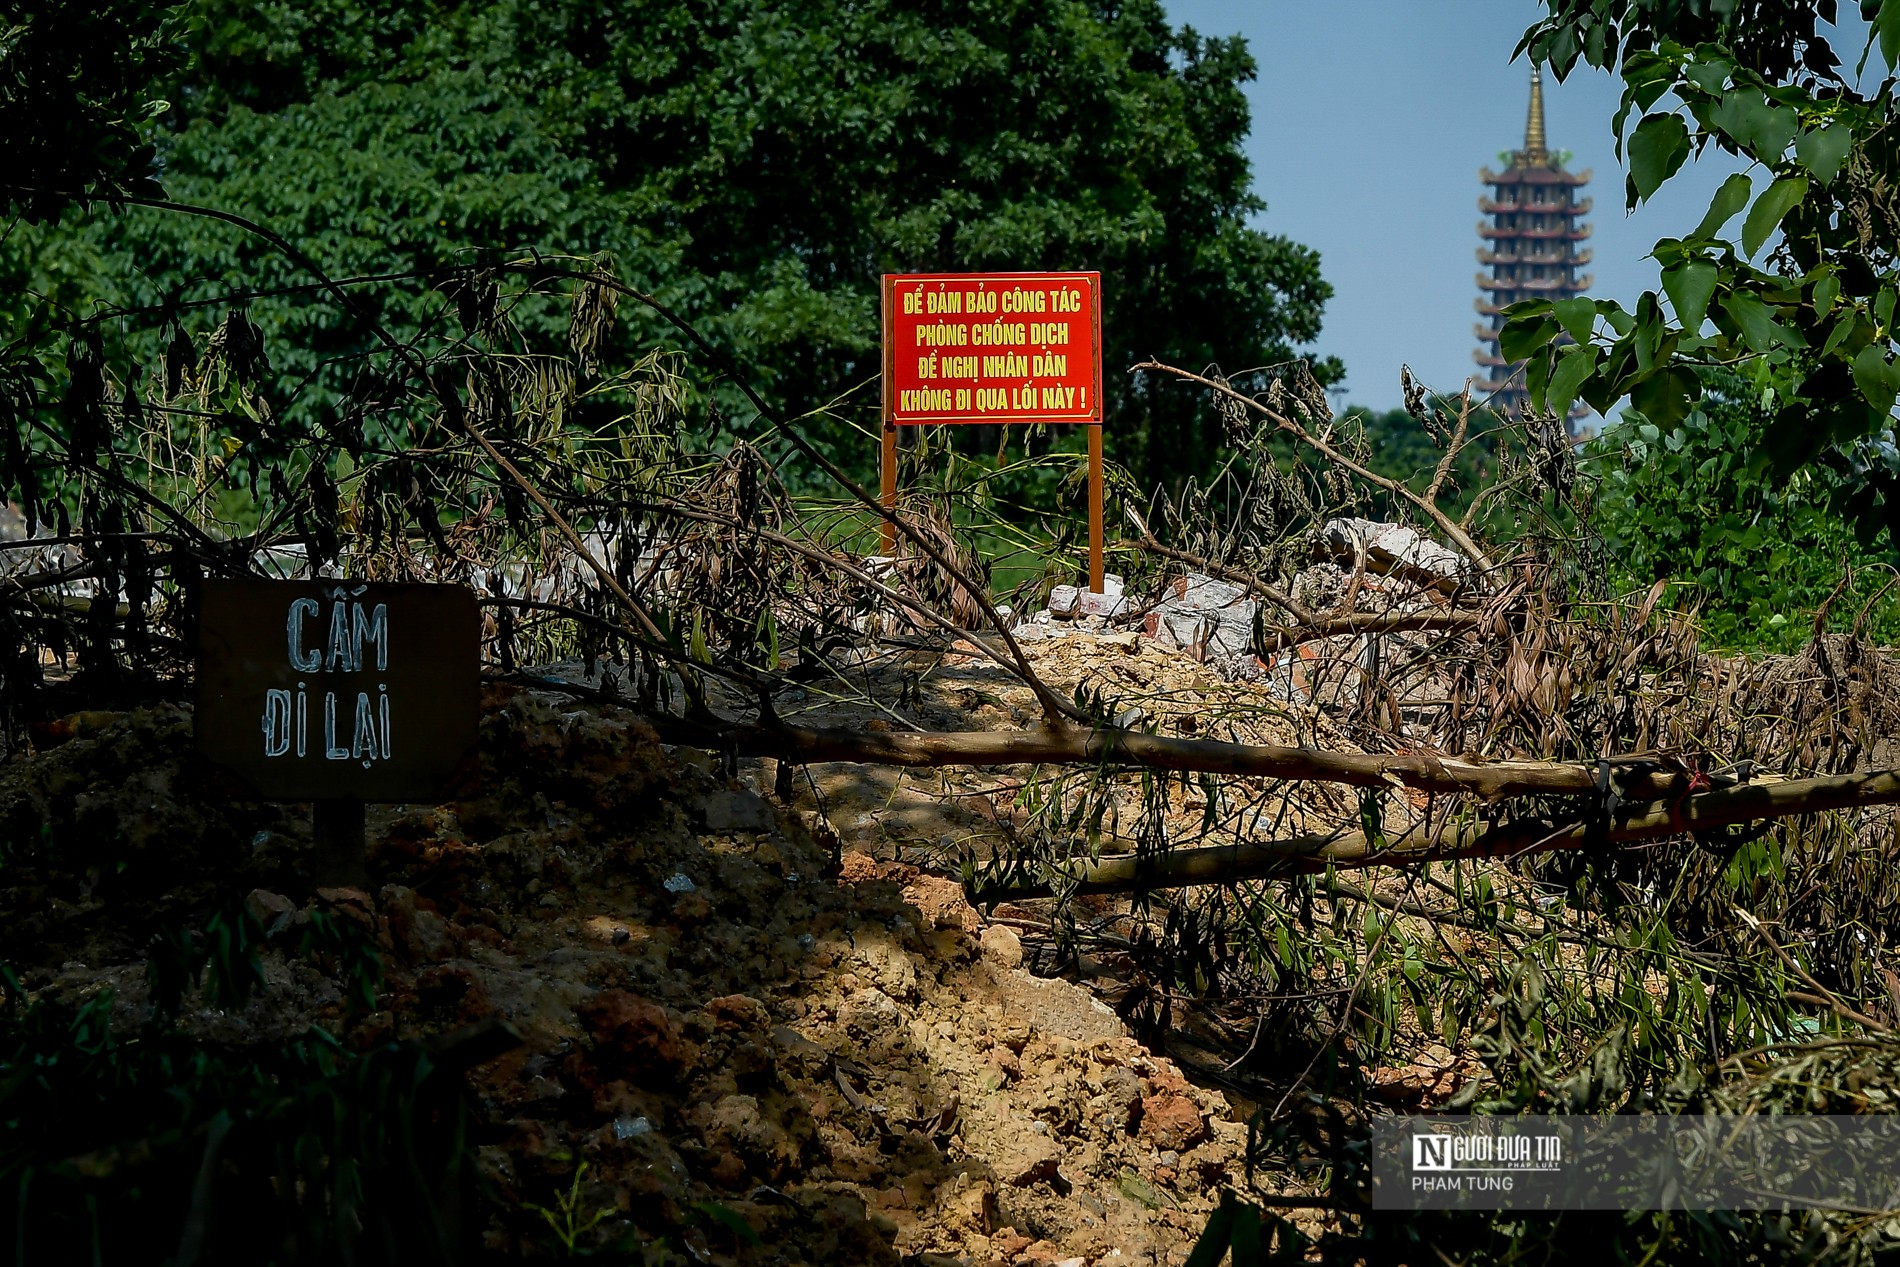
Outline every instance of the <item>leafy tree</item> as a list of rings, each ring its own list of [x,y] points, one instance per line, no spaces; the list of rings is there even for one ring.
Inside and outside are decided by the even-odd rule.
[[[1900,638],[1900,606],[1875,601],[1894,583],[1900,554],[1861,543],[1837,507],[1853,491],[1848,477],[1823,465],[1812,465],[1777,479],[1752,460],[1773,420],[1751,404],[1744,382],[1733,378],[1714,387],[1678,426],[1666,431],[1633,412],[1588,443],[1580,468],[1593,483],[1592,525],[1601,536],[1621,588],[1644,589],[1662,580],[1680,583],[1713,643],[1738,649],[1793,651],[1818,627],[1862,629],[1886,644]]]
[[[138,0],[37,0],[0,5],[0,173],[0,197],[9,212],[35,222],[56,216],[71,203],[110,192],[157,195],[153,150],[142,124],[168,107],[153,86],[180,64],[181,6]]]
[[[1682,424],[1720,367],[1738,371],[1768,414],[1755,456],[1779,475],[1822,457],[1846,477],[1845,504],[1869,532],[1900,522],[1900,463],[1887,436],[1900,383],[1891,322],[1900,286],[1899,138],[1893,127],[1895,66],[1900,63],[1900,0],[1863,3],[1874,31],[1858,62],[1889,68],[1876,88],[1863,93],[1819,29],[1837,15],[1833,1],[1746,0],[1740,4],[1682,5],[1670,0],[1549,0],[1549,15],[1528,32],[1520,46],[1562,78],[1580,61],[1619,73],[1626,87],[1613,126],[1629,169],[1627,200],[1634,207],[1709,146],[1752,161],[1756,170],[1724,182],[1699,225],[1655,245],[1662,285],[1627,311],[1614,302],[1586,298],[1516,305],[1504,331],[1504,355],[1532,357],[1527,372],[1534,399],[1560,412],[1579,396],[1603,412],[1626,397],[1645,423],[1667,433]]]
[[[1218,422],[1194,393],[1129,379],[1124,367],[1145,356],[1246,367],[1284,360],[1317,334],[1326,287],[1314,252],[1250,226],[1259,209],[1240,147],[1250,122],[1241,86],[1256,69],[1243,44],[1170,28],[1159,2],[964,0],[928,13],[900,3],[631,0],[419,6],[372,0],[262,4],[209,0],[198,9],[193,67],[175,78],[162,149],[168,193],[266,223],[338,275],[428,271],[519,250],[611,256],[617,274],[685,313],[777,404],[803,410],[835,400],[876,375],[880,271],[1094,267],[1103,271],[1111,451],[1148,479],[1174,479],[1202,467],[1218,445]],[[90,274],[92,295],[108,303],[153,305],[228,291],[260,293],[251,310],[281,366],[325,386],[294,407],[319,409],[370,343],[363,318],[309,293],[265,296],[311,279],[267,245],[232,225],[138,210],[15,240],[14,271],[37,283],[52,269]],[[413,330],[436,318],[420,299],[379,317]],[[669,337],[650,316],[627,313],[629,344]],[[862,468],[871,449],[836,424],[831,443]],[[876,394],[862,391],[841,414],[868,421]]]

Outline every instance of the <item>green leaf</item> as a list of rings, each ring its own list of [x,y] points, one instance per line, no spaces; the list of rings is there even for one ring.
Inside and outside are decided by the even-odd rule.
[[[692,1208],[709,1219],[722,1225],[744,1244],[756,1247],[764,1244],[760,1235],[742,1215],[719,1202],[707,1200],[692,1203]]]
[[[1829,271],[1813,284],[1811,303],[1817,317],[1825,317],[1832,309],[1840,294],[1840,283],[1837,275]]]
[[[1755,144],[1763,126],[1768,123],[1773,107],[1759,87],[1743,86],[1726,92],[1709,115],[1708,122],[1711,127],[1721,131],[1745,148],[1750,148]]]
[[[1706,261],[1692,260],[1663,274],[1662,285],[1674,308],[1678,322],[1685,332],[1692,333],[1701,327],[1716,284],[1718,271],[1715,265]]]
[[[1645,292],[1638,302],[1636,313],[1637,327],[1630,342],[1637,368],[1642,373],[1654,368],[1666,328],[1660,304],[1653,292]]]
[[[1861,350],[1851,363],[1855,385],[1871,407],[1884,413],[1890,411],[1900,390],[1900,366],[1895,366],[1888,361],[1886,349],[1878,344],[1871,344]]]
[[[1683,73],[1686,78],[1712,95],[1719,95],[1726,84],[1732,68],[1727,63],[1719,61],[1698,61],[1687,66]]]
[[[1851,306],[1843,310],[1823,344],[1819,354],[1823,361],[1856,337],[1863,320]]]
[[[1631,52],[1624,61],[1622,72],[1625,83],[1625,113],[1631,105],[1645,112],[1670,89],[1676,78],[1675,64],[1669,59],[1649,50]]]
[[[1500,355],[1508,361],[1524,360],[1534,351],[1546,345],[1559,331],[1559,323],[1551,317],[1533,314],[1526,317],[1508,320],[1501,329],[1499,339]]]
[[[1640,199],[1646,199],[1680,168],[1689,151],[1687,127],[1679,116],[1671,113],[1648,115],[1639,123],[1629,142],[1630,178]]]
[[[1266,1262],[1263,1232],[1260,1211],[1252,1205],[1243,1205],[1236,1215],[1231,1235],[1232,1263],[1235,1267],[1252,1267]]]
[[[1600,365],[1598,372],[1585,381],[1579,392],[1580,397],[1595,411],[1606,416],[1612,405],[1623,396],[1624,390],[1610,366]]]
[[[1726,179],[1715,195],[1705,216],[1691,236],[1695,238],[1714,238],[1723,226],[1746,206],[1752,191],[1751,181],[1744,173],[1734,173]]]
[[[1829,185],[1838,173],[1851,146],[1852,132],[1846,125],[1837,123],[1825,128],[1805,130],[1796,138],[1795,149],[1797,160],[1812,173],[1822,186]]]
[[[1882,0],[1875,23],[1883,59],[1890,68],[1900,68],[1900,0]]]
[[[1575,342],[1581,344],[1590,342],[1597,310],[1595,302],[1587,297],[1578,297],[1556,301],[1553,306],[1556,319]]]
[[[1718,104],[1706,114],[1706,124],[1732,138],[1740,148],[1751,152],[1764,162],[1772,164],[1780,159],[1799,127],[1799,113],[1791,106],[1775,104],[1756,87],[1743,87],[1725,93]]]
[[[1766,353],[1785,340],[1787,331],[1775,320],[1774,313],[1753,294],[1745,291],[1734,291],[1723,298],[1722,307],[1733,318],[1749,348],[1755,352]]]
[[[1554,355],[1547,349],[1528,358],[1524,366],[1524,380],[1527,391],[1532,401],[1542,401],[1545,397]]]
[[[1657,426],[1666,429],[1672,428],[1686,418],[1694,401],[1700,394],[1700,384],[1692,372],[1680,367],[1674,367],[1654,374],[1635,386],[1630,393],[1632,404]]]
[[[1587,344],[1578,344],[1566,350],[1551,374],[1545,394],[1548,409],[1560,417],[1567,414],[1582,384],[1594,371],[1596,364],[1596,351]]]
[[[1777,180],[1756,202],[1749,212],[1744,224],[1742,242],[1744,255],[1752,257],[1773,233],[1787,214],[1807,192],[1808,182],[1805,177],[1795,176]]]

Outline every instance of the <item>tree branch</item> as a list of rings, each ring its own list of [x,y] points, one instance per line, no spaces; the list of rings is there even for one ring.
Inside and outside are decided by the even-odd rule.
[[[1469,820],[1413,829],[1390,839],[1370,839],[1363,831],[1186,849],[1145,857],[1129,854],[1061,866],[1064,889],[1083,895],[1214,884],[1372,866],[1410,866],[1425,862],[1465,858],[1506,858],[1662,838],[1773,818],[1900,802],[1900,770],[1735,787],[1693,796],[1679,803],[1663,800],[1635,807],[1605,829],[1593,823],[1527,819],[1495,826]],[[1050,895],[1055,886],[1040,876],[1000,882],[971,895],[974,903]]]
[[[1376,473],[1350,458],[1294,421],[1225,383],[1150,359],[1137,365],[1133,369],[1163,372],[1199,384],[1242,403],[1265,417],[1277,427],[1317,452],[1328,461],[1368,482],[1412,503],[1431,519],[1485,574],[1494,568],[1488,556],[1459,524],[1437,506],[1404,483]]]
[[[1148,768],[1375,787],[1410,787],[1433,792],[1473,794],[1487,801],[1522,795],[1597,795],[1597,769],[1583,764],[1472,761],[1423,755],[1384,755],[1170,737],[1111,727],[984,732],[879,732],[845,729],[747,724],[715,727],[671,717],[648,717],[666,742],[731,751],[741,756],[771,756],[803,763],[835,761],[923,768],[950,766],[989,767],[1025,764],[1056,764]],[[1682,792],[1690,776],[1676,770],[1625,768],[1617,787],[1627,799],[1659,799]]]

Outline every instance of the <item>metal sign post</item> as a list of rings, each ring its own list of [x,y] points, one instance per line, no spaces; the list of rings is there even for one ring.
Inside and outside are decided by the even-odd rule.
[[[932,423],[1079,423],[1088,427],[1089,587],[1096,594],[1104,590],[1101,317],[1099,273],[886,274],[883,289],[884,375],[881,489],[884,508],[895,510],[897,490],[897,427]],[[881,535],[885,555],[895,552],[896,528],[886,520]]]
[[[241,793],[262,800],[312,802],[319,884],[361,884],[365,877],[364,804],[429,800],[473,772],[479,706],[479,613],[472,591],[453,585],[245,580],[204,582],[201,599],[194,732],[198,755],[234,782]]]

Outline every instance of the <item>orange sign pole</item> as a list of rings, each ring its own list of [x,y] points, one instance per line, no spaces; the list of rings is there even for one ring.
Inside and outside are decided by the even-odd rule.
[[[886,511],[894,513],[897,502],[897,434],[894,414],[893,379],[896,353],[891,336],[893,309],[893,279],[888,275],[883,278],[881,289],[883,341],[882,408],[882,429],[880,451],[881,503]],[[895,556],[897,535],[894,519],[886,518],[880,522],[881,554],[886,557]]]
[[[898,431],[895,424],[887,420],[883,427],[881,442],[881,502],[885,509],[894,512],[897,504]],[[894,556],[896,549],[896,525],[891,519],[881,521],[881,549],[884,557]]]
[[[1104,481],[1103,432],[1101,422],[1087,423],[1088,441],[1089,556],[1089,587],[1091,592],[1098,594],[1104,593]]]

